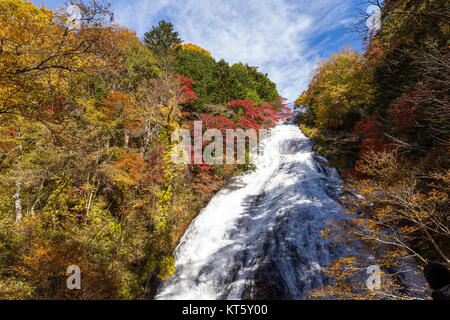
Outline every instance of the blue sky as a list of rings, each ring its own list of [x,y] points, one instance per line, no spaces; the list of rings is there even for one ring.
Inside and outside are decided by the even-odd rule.
[[[358,49],[362,48],[359,35],[350,31],[352,19],[357,15],[357,8],[367,9],[368,5],[361,0],[133,0],[111,0],[111,6],[115,16],[116,22],[136,31],[141,40],[144,33],[160,20],[165,19],[173,23],[185,43],[193,43],[207,49],[218,60],[223,58],[230,63],[242,62],[258,67],[261,72],[268,73],[271,80],[275,82],[280,93],[292,103],[306,87],[319,59],[327,58],[330,54],[338,52],[339,48],[346,45]],[[49,8],[57,8],[63,4],[63,0],[32,0],[37,5],[42,3]]]

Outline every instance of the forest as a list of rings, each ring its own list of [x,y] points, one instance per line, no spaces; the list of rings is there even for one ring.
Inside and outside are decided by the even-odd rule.
[[[344,257],[335,261],[327,272],[337,280],[334,285],[318,289],[312,295],[317,297],[360,298],[374,298],[366,289],[350,280],[362,266],[369,264],[379,265],[389,284],[375,298],[409,299],[400,283],[403,269],[411,258],[422,267],[432,260],[448,265],[450,261],[449,187],[450,97],[449,59],[450,11],[449,1],[399,0],[385,0],[381,6],[381,28],[364,33],[364,52],[359,52],[348,47],[320,62],[306,90],[296,101],[296,108],[302,111],[297,118],[303,131],[317,142],[315,149],[330,159],[330,163],[338,168],[345,180],[345,191],[349,196],[342,200],[348,211],[350,222],[332,224],[322,235],[350,243],[376,253],[372,263],[363,255]],[[370,17],[364,13],[356,28],[364,26]]]
[[[145,34],[143,41],[139,40],[135,32],[116,24],[110,7],[100,2],[79,3],[84,18],[76,29],[71,26],[68,14],[63,10],[50,10],[22,0],[1,0],[0,5],[0,299],[140,299],[153,297],[158,282],[170,278],[174,271],[173,249],[189,224],[203,206],[232,176],[250,169],[248,165],[181,165],[173,163],[170,155],[176,142],[170,140],[172,133],[179,128],[193,130],[194,120],[204,120],[204,130],[211,128],[271,128],[288,111],[273,82],[256,67],[241,63],[230,65],[225,60],[216,61],[207,50],[193,44],[184,44],[172,23],[162,20]],[[83,290],[70,290],[66,287],[67,267],[78,265],[83,276]]]
[[[318,63],[305,90],[291,107],[267,73],[245,61],[231,64],[223,59],[216,59],[204,44],[185,42],[176,21],[161,20],[140,36],[137,32],[117,23],[111,5],[102,1],[74,1],[83,18],[75,21],[66,7],[50,9],[25,0],[0,0],[0,300],[142,300],[171,297],[265,299],[351,299],[402,300],[423,299],[429,289],[423,281],[423,267],[433,260],[450,267],[449,163],[450,139],[450,0],[368,0],[379,9],[379,17],[362,10],[353,28],[362,38],[362,51],[346,46]],[[193,147],[206,151],[212,144],[235,145],[235,139],[224,134],[231,129],[275,132],[261,144],[268,151],[261,167],[249,163],[210,164],[205,158],[187,163],[174,162],[173,155],[180,142],[172,137],[180,130],[201,135],[211,128],[227,137],[220,142],[205,139]],[[374,290],[364,281],[369,266],[379,266],[384,286]],[[72,267],[78,268],[82,276],[81,291],[68,286]],[[245,161],[250,159],[251,151],[244,148]],[[189,237],[180,249],[180,242],[190,230]],[[196,130],[195,122],[202,121],[202,130]]]

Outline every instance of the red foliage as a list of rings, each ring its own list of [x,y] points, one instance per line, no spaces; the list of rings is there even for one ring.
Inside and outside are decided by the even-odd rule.
[[[239,119],[235,121],[224,116],[213,116],[209,114],[201,114],[200,119],[202,122],[202,132],[194,132],[195,129],[193,121],[186,121],[184,124],[191,128],[191,136],[200,135],[202,138],[205,131],[209,129],[216,129],[220,131],[224,138],[224,148],[227,143],[226,129],[255,129],[258,133],[261,128],[270,128],[275,126],[278,121],[285,119],[291,115],[289,108],[284,104],[285,100],[282,99],[277,107],[267,103],[258,107],[255,106],[252,101],[246,100],[230,101],[227,105],[233,108],[236,115],[240,115]],[[184,97],[193,95],[189,93],[189,89],[192,90],[192,85],[196,83],[191,79],[181,76],[177,76],[177,82],[183,85]],[[203,153],[204,148],[212,142],[202,140],[201,145],[195,143],[191,155],[191,160],[193,164],[195,151]],[[214,168],[204,163],[194,166],[201,172],[208,172]],[[189,118],[190,112],[183,112],[184,117]],[[188,93],[186,96],[186,90]],[[198,150],[200,148],[203,150]]]
[[[261,127],[268,128],[274,127],[280,120],[284,120],[291,115],[291,111],[284,102],[285,102],[285,99],[281,99],[279,108],[276,108],[272,105],[267,103],[259,107],[255,107],[252,101],[245,101],[241,100],[229,102],[227,106],[236,107],[242,107],[243,115],[238,124],[241,128],[246,129],[252,128],[259,131]]]
[[[281,120],[285,119],[291,115],[290,109],[284,103],[285,100],[281,100],[279,106],[277,107],[267,103],[257,107],[249,100],[230,101],[227,105],[234,108],[235,113],[240,115],[239,119],[234,121],[224,116],[213,116],[209,114],[201,114],[200,119],[202,123],[202,132],[195,132],[194,121],[186,121],[184,124],[191,128],[191,136],[199,136],[203,137],[204,132],[209,129],[216,129],[220,131],[224,138],[224,148],[227,143],[226,129],[253,129],[259,132],[261,128],[269,128],[273,127]],[[194,145],[191,156],[192,163],[194,163],[194,155],[196,151],[203,154],[204,148],[212,142],[202,140],[202,145],[194,143]],[[197,167],[207,171],[214,168],[203,163]],[[180,77],[178,81],[183,81],[188,84],[196,83],[186,77]],[[183,116],[189,118],[190,112],[184,112]],[[202,150],[198,150],[200,147]]]
[[[202,201],[210,199],[214,192],[218,190],[219,186],[216,179],[213,175],[208,172],[206,167],[196,166],[199,170],[195,175],[193,187],[195,191],[200,197]]]
[[[202,114],[201,117],[202,122],[205,129],[209,129],[214,128],[219,130],[224,134],[226,133],[226,129],[234,129],[236,126],[234,122],[230,119],[226,117],[222,116],[213,117],[213,116],[206,114]]]
[[[361,179],[365,177],[361,172],[354,168],[353,168],[343,171],[341,175],[343,179],[349,179],[347,178],[354,179]]]
[[[402,96],[399,100],[389,111],[390,114],[394,116],[393,120],[394,124],[398,126],[399,130],[404,133],[408,133],[416,124],[416,121],[422,118],[422,117],[417,109],[415,102],[417,98],[418,92],[412,92]]]
[[[177,96],[180,104],[188,104],[198,100],[198,97],[194,91],[192,87],[192,86],[196,84],[196,82],[192,79],[186,77],[182,75],[176,75],[175,79],[174,79],[176,83],[180,85],[180,88],[178,93]]]
[[[58,98],[60,99],[55,99],[55,100],[48,104],[43,106],[43,108],[47,111],[54,113],[60,113],[64,111],[67,105],[66,100],[65,98]]]
[[[380,151],[385,149],[387,145],[386,145],[384,137],[382,134],[382,130],[377,124],[376,119],[376,115],[372,115],[371,119],[364,119],[356,123],[355,128],[355,133],[363,134],[364,139],[360,147],[360,156],[361,158],[370,150]]]
[[[254,105],[252,101],[248,100],[238,100],[236,101],[232,101],[227,104],[229,106],[233,106],[231,107],[237,106],[246,107],[250,107],[254,108]]]

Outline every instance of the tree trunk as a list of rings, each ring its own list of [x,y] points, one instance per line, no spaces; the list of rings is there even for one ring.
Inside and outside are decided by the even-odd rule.
[[[42,189],[44,184],[45,180],[43,180],[40,186],[37,197],[33,204],[31,208],[30,213],[31,216],[35,216],[35,208],[38,203],[39,203],[41,196]]]
[[[450,260],[441,249],[432,236],[426,228],[427,227],[423,226],[423,230],[425,231],[427,237],[433,245],[434,246],[436,250],[439,254],[447,263],[448,264],[450,264]]]
[[[140,154],[140,157],[143,158],[144,158],[145,154],[146,151],[150,141],[151,135],[151,125],[147,122],[145,129],[144,139]]]
[[[18,149],[19,151],[17,166],[16,166],[18,178],[17,176],[16,180],[16,191],[14,195],[15,207],[16,223],[18,223],[22,220],[23,216],[22,211],[22,200],[21,198],[22,184],[20,175],[21,171],[21,160],[23,151],[23,147],[21,142],[19,141]],[[21,134],[20,130],[19,129],[17,132],[17,136],[20,140]]]
[[[18,223],[22,220],[23,216],[22,212],[21,195],[22,184],[20,181],[16,181],[16,192],[14,195],[15,205],[16,223]]]
[[[125,137],[124,138],[124,148],[128,149],[129,145],[129,140],[130,136],[128,130],[125,130],[124,133]]]

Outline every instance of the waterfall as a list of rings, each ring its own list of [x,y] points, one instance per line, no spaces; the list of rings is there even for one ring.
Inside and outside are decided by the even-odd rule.
[[[328,279],[323,274],[324,268],[340,255],[342,248],[328,245],[331,243],[321,237],[321,231],[326,228],[326,223],[332,219],[344,219],[342,209],[337,200],[340,190],[341,181],[336,170],[322,165],[326,160],[314,154],[312,142],[293,124],[287,122],[272,129],[268,138],[261,142],[262,153],[255,160],[256,170],[236,178],[226,187],[215,195],[186,231],[175,251],[176,272],[171,279],[161,284],[155,299],[190,299],[203,300],[226,299],[302,299],[308,290],[327,283]]]

